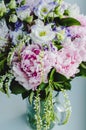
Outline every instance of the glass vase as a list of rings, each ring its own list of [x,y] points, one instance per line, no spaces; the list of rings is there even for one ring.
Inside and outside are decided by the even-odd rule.
[[[50,126],[48,130],[51,130],[56,124],[60,125],[64,124],[64,119],[65,121],[66,115],[67,115],[66,110],[64,106],[60,101],[59,96],[60,93],[58,92],[54,92],[53,94],[53,98],[52,101],[53,99],[53,104],[55,115],[55,121],[51,122]],[[27,123],[30,129],[31,130],[36,130],[36,125],[35,116],[34,103],[30,104],[28,98],[26,99],[27,107]],[[41,113],[40,111],[41,115],[40,116],[44,115],[43,114],[44,109],[43,111],[42,107],[42,105],[43,107],[45,102],[42,100],[41,102],[40,100],[41,109]],[[42,130],[44,130],[43,127]]]

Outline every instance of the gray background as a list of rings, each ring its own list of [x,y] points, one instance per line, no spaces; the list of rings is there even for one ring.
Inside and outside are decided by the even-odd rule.
[[[21,96],[11,95],[11,97],[9,98],[5,95],[1,93],[0,94],[0,130],[30,130],[26,124],[26,115],[25,117],[26,109],[26,102],[22,100]],[[72,108],[72,114],[70,119],[68,123],[69,124],[67,124],[63,126],[57,126],[52,130],[86,130],[86,103],[85,99],[86,91],[86,79],[84,78],[77,78],[72,81],[72,90],[68,92],[69,94],[69,98],[71,102]],[[84,0],[66,0],[69,2],[74,3],[78,3],[78,4],[81,8],[81,13],[82,11],[85,15],[86,13],[86,7],[85,9],[86,1]]]

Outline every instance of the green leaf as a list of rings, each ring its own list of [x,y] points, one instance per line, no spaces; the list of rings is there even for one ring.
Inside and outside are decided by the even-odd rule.
[[[54,89],[58,91],[61,91],[61,89],[70,90],[71,88],[71,86],[70,81],[68,81],[61,83],[57,82],[53,82],[54,86]]]
[[[6,63],[7,58],[5,58],[1,60],[0,63],[0,74],[2,70],[3,71],[5,69]]]
[[[5,54],[4,53],[0,53],[0,62],[5,56]]]
[[[62,91],[60,90],[63,89],[70,90],[71,88],[71,84],[70,83],[71,79],[69,79],[63,75],[59,73],[58,74],[54,68],[54,71],[52,72],[52,70],[51,71],[49,74],[48,77],[50,81],[50,82],[49,86],[51,83],[52,87],[53,88],[58,91]],[[47,89],[46,88],[46,93],[50,92],[48,90],[49,90],[49,87],[47,91]],[[51,72],[53,73],[52,74],[51,73]],[[50,76],[51,76],[51,77],[50,78]]]
[[[55,68],[52,68],[48,75],[48,79],[52,81],[54,80],[54,75],[56,71]]]
[[[27,91],[23,93],[22,94],[22,98],[24,99],[28,97],[30,93],[31,92]]]
[[[11,83],[10,87],[11,93],[15,94],[18,95],[16,94],[21,94],[25,92],[27,90],[25,88],[16,81],[15,80],[14,78],[13,81]]]
[[[63,82],[68,80],[65,76],[59,73],[55,72],[53,76],[54,76],[54,81],[57,82],[62,82],[63,84]]]
[[[42,82],[39,86],[40,91],[41,90],[45,90],[45,89],[48,85],[48,83],[44,83]]]
[[[62,87],[63,89],[63,84],[57,83],[59,82],[55,82],[53,83],[56,90],[61,90]]]
[[[34,96],[34,92],[32,91],[30,94],[29,98],[29,102],[32,104]]]
[[[85,69],[86,69],[86,62],[82,62],[81,65],[82,68]]]
[[[71,26],[75,25],[80,26],[81,24],[77,19],[70,17],[68,18],[64,18],[60,20],[60,25],[65,26]]]
[[[66,81],[68,82],[64,82],[63,86],[65,86],[63,88],[67,90],[70,90],[71,89],[71,85],[70,81]]]
[[[53,80],[54,78],[54,74],[56,70],[55,69],[54,67],[51,71],[50,76],[50,80]]]
[[[49,87],[48,85],[45,89],[46,97],[49,93]]]
[[[77,25],[75,26],[80,26],[81,24],[77,19],[70,17],[59,19],[61,18],[56,17],[54,20],[57,26],[59,25],[64,26],[68,26],[66,27],[71,26]]]
[[[79,67],[80,72],[77,74],[75,75],[78,76],[82,76],[86,77],[86,62],[82,62]]]

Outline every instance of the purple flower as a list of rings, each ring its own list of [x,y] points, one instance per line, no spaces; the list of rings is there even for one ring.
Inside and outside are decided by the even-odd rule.
[[[15,24],[15,31],[18,31],[22,26],[22,22],[18,20]]]

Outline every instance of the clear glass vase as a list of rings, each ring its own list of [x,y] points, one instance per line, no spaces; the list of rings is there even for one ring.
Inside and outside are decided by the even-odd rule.
[[[60,93],[58,92],[54,92],[53,95],[53,103],[55,115],[55,121],[53,122],[51,122],[49,130],[51,130],[56,124],[60,125],[64,124],[64,122],[66,118],[67,112],[64,106],[60,101],[59,96]],[[34,103],[30,104],[28,100],[28,98],[26,99],[27,105],[27,123],[30,129],[32,130],[36,130],[36,125],[35,116]],[[40,104],[42,106],[44,106],[44,101],[41,101]],[[40,111],[41,115],[43,115],[43,110],[41,106],[41,113]],[[42,130],[44,130],[43,128]]]

